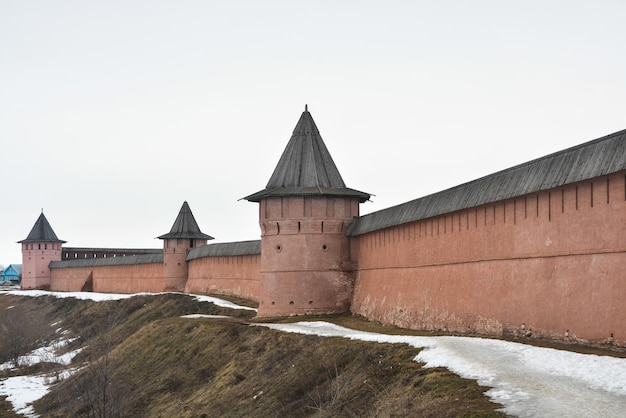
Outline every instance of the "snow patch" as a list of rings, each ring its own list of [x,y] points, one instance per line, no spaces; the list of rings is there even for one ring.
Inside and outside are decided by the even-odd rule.
[[[288,324],[256,324],[281,331],[322,336],[332,336],[373,342],[406,343],[422,349],[414,360],[425,363],[425,367],[444,367],[465,378],[476,380],[480,385],[491,387],[486,393],[493,401],[503,405],[502,411],[513,416],[524,417],[623,417],[626,410],[626,359],[577,353],[485,338],[459,337],[431,337],[388,335],[353,330],[333,324],[320,321]]]
[[[232,318],[231,316],[219,315],[196,314],[195,314],[191,314],[187,315],[184,315],[180,317],[183,318],[193,318],[191,319],[197,318],[201,318],[220,319],[228,319]]]
[[[156,293],[145,292],[130,294],[109,293],[87,292],[61,292],[38,290],[14,290],[12,291],[7,291],[6,294],[35,297],[44,296],[51,296],[59,298],[75,298],[81,300],[103,301],[127,299],[135,296],[146,295],[150,295],[169,294],[164,292]],[[171,292],[172,293],[181,294],[192,297],[201,302],[209,302],[221,307],[233,309],[248,310],[257,311],[257,309],[236,304],[219,298],[203,295],[189,294],[185,293]]]
[[[7,401],[11,402],[16,413],[24,415],[28,417],[36,417],[30,404],[44,396],[48,391],[49,379],[44,376],[15,376],[4,379],[0,381],[0,396],[6,396]]]
[[[16,368],[27,367],[43,362],[51,363],[55,363],[63,365],[69,365],[75,356],[82,351],[82,348],[60,355],[55,353],[75,339],[69,339],[67,340],[60,340],[52,342],[49,346],[41,347],[24,356],[20,356],[17,360],[17,365],[11,361],[0,364],[0,371],[4,370],[8,370]]]

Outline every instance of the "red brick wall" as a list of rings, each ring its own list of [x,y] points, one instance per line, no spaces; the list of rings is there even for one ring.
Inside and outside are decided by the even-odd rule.
[[[188,268],[189,276],[185,288],[185,292],[192,293],[230,295],[255,301],[259,301],[260,273],[260,255],[244,255],[237,256],[204,257],[190,260]]]
[[[93,267],[79,267],[75,268],[57,268],[51,269],[51,290],[56,291],[60,291],[77,292],[82,290],[88,284],[87,282],[91,275]]]
[[[58,268],[52,269],[52,281],[51,290],[66,291],[80,291],[87,282],[91,274],[92,282],[92,288],[93,292],[114,293],[122,293],[126,294],[144,292],[164,292],[163,269],[163,264],[159,263],[143,264],[66,268]]]
[[[626,207],[626,173],[616,174],[547,191],[373,232],[352,238],[351,245],[352,257],[358,264],[352,310],[369,318],[410,328],[491,334],[532,332],[536,335],[597,341],[605,341],[612,335],[617,344],[626,345]]]
[[[149,264],[122,265],[114,266],[106,266],[94,268],[93,275],[93,292],[128,293],[151,292],[164,292],[163,269],[163,263],[151,263]]]

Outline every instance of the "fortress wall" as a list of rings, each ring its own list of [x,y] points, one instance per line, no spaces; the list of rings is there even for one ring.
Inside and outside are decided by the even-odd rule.
[[[50,290],[55,291],[79,292],[86,286],[91,274],[93,267],[80,267],[76,268],[55,268],[51,269],[51,286]]]
[[[66,291],[73,291],[90,290],[95,292],[116,293],[163,292],[163,263],[148,263],[146,264],[114,265],[85,267],[59,268],[51,269],[52,281],[51,290]]]
[[[616,344],[626,345],[626,283],[626,172],[615,174],[513,199],[380,230],[354,237],[351,241],[352,260],[358,260],[352,311],[372,319],[416,329],[472,332],[495,335],[531,333],[558,338],[575,338],[592,341],[606,341],[612,334]]]
[[[162,292],[164,292],[163,269],[163,263],[148,263],[146,264],[117,265],[107,266],[99,266],[93,268],[93,292],[116,293]]]
[[[259,301],[260,285],[260,254],[253,255],[223,256],[212,256],[193,259],[188,262],[188,278],[185,289],[186,293],[217,294],[233,296]]]

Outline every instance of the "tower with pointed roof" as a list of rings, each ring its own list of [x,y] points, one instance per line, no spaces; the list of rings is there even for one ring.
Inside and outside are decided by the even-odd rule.
[[[265,189],[244,198],[249,201],[259,203],[259,219],[262,237],[260,302],[258,316],[275,316],[301,314],[343,312],[349,309],[353,289],[349,245],[345,230],[354,218],[359,216],[359,204],[369,200],[370,194],[347,188],[331,156],[307,107],[306,106]]]
[[[22,246],[22,276],[21,289],[46,289],[50,288],[51,282],[51,272],[49,266],[50,262],[55,261],[60,261],[62,257],[62,244],[66,242],[58,238],[42,211],[40,215],[26,239],[19,241]]]
[[[157,237],[163,240],[164,252],[164,263],[163,267],[164,287],[164,291],[184,291],[187,279],[188,269],[186,259],[187,255],[191,249],[205,244],[214,238],[206,234],[202,233],[186,200],[182,206],[176,219],[169,233]]]

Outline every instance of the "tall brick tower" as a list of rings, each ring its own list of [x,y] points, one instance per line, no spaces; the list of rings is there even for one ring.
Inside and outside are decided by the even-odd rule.
[[[190,250],[194,248],[205,244],[214,238],[206,234],[202,233],[186,200],[182,206],[176,219],[169,233],[160,236],[157,238],[164,240],[164,291],[184,291],[188,273],[188,266],[186,260],[187,255]]]
[[[260,204],[259,218],[262,235],[260,304],[257,316],[264,317],[302,314],[343,312],[349,309],[353,289],[349,245],[345,230],[354,217],[359,217],[359,205],[370,198],[370,194],[347,188],[324,143],[311,115],[306,106],[289,141],[265,189],[243,199]]]
[[[66,242],[58,238],[44,215],[43,210],[26,239],[18,242],[22,245],[22,274],[21,289],[49,289],[51,284],[51,273],[49,267],[50,262],[55,261],[61,261],[62,257],[62,244]]]

